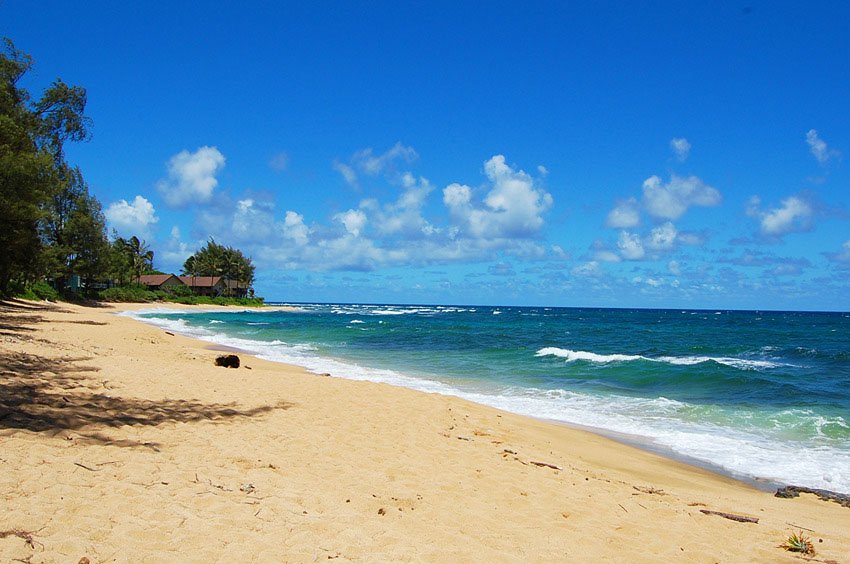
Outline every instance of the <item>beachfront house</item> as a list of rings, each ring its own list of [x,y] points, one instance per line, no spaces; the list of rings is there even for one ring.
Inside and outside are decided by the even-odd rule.
[[[174,287],[183,286],[184,284],[178,277],[172,274],[153,274],[151,275],[142,275],[135,280],[136,283],[143,285],[148,289],[153,291],[173,289]]]
[[[198,295],[214,297],[227,295],[228,287],[226,282],[222,276],[180,276],[179,280],[184,284],[192,289],[194,294]]]
[[[227,295],[231,297],[242,298],[247,297],[249,291],[249,287],[246,282],[232,279],[227,279],[225,282],[227,290]]]

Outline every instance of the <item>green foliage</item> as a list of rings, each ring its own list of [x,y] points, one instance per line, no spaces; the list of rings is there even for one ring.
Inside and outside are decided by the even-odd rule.
[[[138,283],[110,288],[99,292],[99,298],[104,301],[111,302],[128,302],[142,303],[158,301],[168,302],[191,305],[210,305],[233,306],[260,307],[264,304],[263,298],[243,298],[196,296],[191,293],[191,289],[185,286],[175,286],[165,290],[151,291]]]
[[[68,223],[67,239],[72,251],[69,263],[71,272],[78,275],[84,280],[87,287],[97,280],[105,278],[108,272],[109,260],[109,246],[106,236],[105,219],[99,201],[88,194],[87,189],[77,200],[75,209]]]
[[[89,120],[84,114],[86,91],[57,80],[44,92],[40,99],[33,101],[28,91],[17,84],[32,66],[32,57],[16,49],[11,40],[5,39],[0,54],[0,209],[3,213],[0,231],[0,295],[8,295],[12,289],[31,283],[57,271],[64,280],[71,271],[91,280],[98,274],[101,240],[97,233],[100,208],[88,194],[79,170],[70,168],[65,162],[63,149],[65,141],[81,141],[87,139]],[[66,241],[64,229],[72,220],[75,224],[75,236]]]
[[[792,532],[788,538],[780,547],[785,549],[787,551],[800,553],[805,555],[812,556],[816,553],[813,544],[809,538],[805,536],[802,531],[796,533]]]
[[[246,290],[252,286],[254,280],[255,268],[250,258],[246,257],[240,250],[234,248],[221,245],[210,239],[205,246],[185,261],[182,273],[188,276],[221,276],[230,281],[238,282],[239,286]]]
[[[56,301],[60,299],[59,293],[51,286],[45,282],[41,281],[27,286],[23,291],[18,293],[17,297],[24,299],[39,301],[43,300]]]
[[[132,285],[118,286],[104,290],[99,293],[99,298],[104,301],[111,302],[123,302],[140,303],[156,301],[159,299],[158,293],[148,290],[145,286],[137,284],[130,284]]]

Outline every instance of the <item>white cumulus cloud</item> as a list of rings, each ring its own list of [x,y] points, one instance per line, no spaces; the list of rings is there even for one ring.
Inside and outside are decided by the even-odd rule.
[[[232,224],[232,234],[240,241],[262,240],[266,239],[272,235],[274,226],[274,206],[270,203],[257,201],[251,197],[237,201],[233,215]]]
[[[367,220],[365,213],[361,210],[350,209],[348,211],[336,214],[334,217],[335,220],[343,224],[347,232],[356,237],[358,237],[366,224]]]
[[[749,202],[747,211],[748,215],[759,218],[760,224],[760,229],[763,234],[773,237],[779,237],[789,233],[806,231],[810,229],[814,211],[811,205],[801,197],[791,196],[781,201],[780,206],[764,211],[760,209],[761,200],[755,195]]]
[[[168,178],[160,181],[157,187],[168,206],[178,207],[193,203],[205,203],[210,200],[218,183],[216,175],[225,165],[225,158],[216,147],[204,146],[192,153],[186,150],[182,151],[171,158],[168,164]]]
[[[490,239],[509,238],[527,238],[536,235],[544,224],[542,214],[550,208],[553,202],[552,196],[544,190],[536,187],[533,178],[522,170],[518,171],[506,164],[504,155],[496,155],[484,163],[484,170],[493,186],[483,199],[483,206],[475,206],[472,201],[472,189],[468,186],[455,183],[448,186],[443,190],[443,200],[458,228],[474,238]]]
[[[652,229],[647,239],[647,244],[651,249],[658,250],[669,250],[674,246],[678,233],[674,225],[670,222],[665,223]]]
[[[618,239],[617,246],[622,257],[628,260],[638,260],[644,257],[645,253],[641,239],[637,234],[630,233],[626,231],[621,231]]]
[[[150,226],[158,222],[153,204],[138,194],[131,203],[123,199],[109,205],[104,212],[105,216],[111,227],[124,236],[150,236]]]
[[[691,144],[684,138],[675,138],[670,141],[670,146],[678,160],[681,162],[685,161],[688,158],[691,147]]]
[[[616,206],[610,211],[606,219],[606,226],[618,229],[626,229],[636,227],[640,222],[640,217],[637,200],[634,197],[618,202]]]
[[[304,222],[304,216],[293,211],[286,211],[284,221],[282,228],[284,236],[294,241],[297,245],[302,246],[307,245],[309,238],[310,230]]]
[[[692,206],[702,206],[707,207],[719,205],[721,199],[720,191],[706,184],[696,176],[682,177],[674,175],[666,185],[659,177],[654,175],[644,181],[643,186],[643,203],[647,211],[656,218],[674,220],[680,217]]]
[[[810,148],[810,151],[819,163],[826,164],[831,158],[836,157],[840,154],[837,150],[830,149],[825,141],[822,140],[815,129],[811,129],[807,132],[806,141]]]

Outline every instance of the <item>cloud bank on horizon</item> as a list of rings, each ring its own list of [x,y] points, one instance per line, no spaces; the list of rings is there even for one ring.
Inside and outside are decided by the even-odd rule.
[[[624,285],[650,292],[665,289],[686,296],[728,292],[731,284],[744,286],[744,277],[724,264],[759,270],[754,289],[801,277],[813,270],[812,260],[776,255],[772,249],[790,235],[814,230],[826,216],[813,193],[786,194],[765,205],[758,193],[743,201],[725,202],[721,190],[695,175],[684,176],[671,172],[667,180],[655,174],[643,180],[633,196],[611,199],[611,209],[598,218],[602,234],[586,250],[564,251],[569,241],[557,240],[546,227],[560,205],[546,187],[548,168],[538,165],[534,176],[499,153],[481,163],[479,180],[451,182],[441,188],[413,172],[419,154],[414,148],[398,142],[382,153],[368,147],[354,152],[347,160],[335,160],[327,165],[360,197],[355,206],[319,216],[281,206],[273,197],[234,197],[218,190],[227,159],[215,145],[177,151],[165,164],[167,174],[154,186],[163,206],[192,218],[193,231],[243,248],[264,271],[314,273],[379,273],[399,268],[416,270],[449,265],[482,265],[483,271],[464,275],[466,284],[480,283],[482,274],[514,280],[520,264],[523,276],[538,275],[538,288],[568,290],[581,283],[609,293]],[[130,201],[121,199],[108,205],[105,212],[110,225],[121,235],[140,234],[154,239],[162,262],[174,271],[204,240],[184,240],[179,225],[171,226],[169,238],[159,239],[150,230],[160,221],[152,202],[141,193]],[[704,225],[683,229],[677,225],[691,210],[717,208],[738,227],[729,241],[721,241],[710,217]],[[839,271],[850,269],[850,238],[820,252],[825,268]],[[811,130],[804,136],[813,157],[823,166],[840,155]],[[685,162],[693,145],[680,136],[669,141],[671,150],[678,163]],[[364,193],[363,178],[378,179],[382,199]],[[283,170],[280,154],[269,160],[269,168]],[[604,266],[631,263],[629,273]],[[723,255],[712,263],[698,256]],[[445,289],[452,283],[443,278]]]

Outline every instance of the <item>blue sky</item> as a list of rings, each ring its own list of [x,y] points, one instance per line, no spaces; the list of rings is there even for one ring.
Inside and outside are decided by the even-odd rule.
[[[92,141],[67,148],[68,159],[81,167],[93,193],[102,201],[110,226],[123,235],[139,234],[151,244],[158,269],[173,271],[209,237],[247,252],[258,266],[257,292],[271,300],[600,306],[850,310],[850,31],[850,6],[845,2],[652,2],[640,8],[625,2],[403,2],[81,3],[5,1],[0,4],[0,31],[37,60],[25,86],[37,94],[56,77],[88,88],[88,113],[94,121]]]

